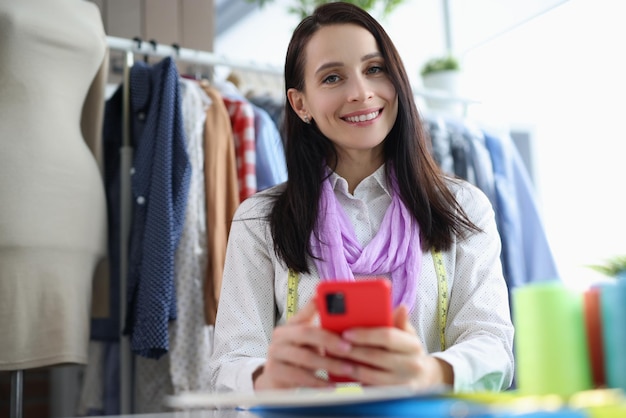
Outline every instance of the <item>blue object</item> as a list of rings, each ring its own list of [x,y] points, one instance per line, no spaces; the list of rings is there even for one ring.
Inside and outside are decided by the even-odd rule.
[[[128,311],[124,333],[130,335],[131,348],[134,353],[149,358],[158,359],[169,350],[168,325],[176,316],[176,304],[174,266],[174,255],[183,228],[191,171],[191,167],[186,150],[178,75],[174,60],[169,56],[153,66],[138,61],[131,69],[130,82],[134,154],[131,183],[133,200],[127,289]]]
[[[613,283],[603,283],[600,287],[601,291],[600,293],[602,324],[602,329],[604,353],[606,381],[608,387],[613,388],[619,388],[626,391],[626,352],[624,348],[626,347],[626,278],[620,276],[617,281]]]
[[[261,406],[254,407],[249,410],[260,416],[269,418],[274,417],[410,417],[431,418],[454,417],[477,418],[489,418],[493,416],[487,406],[462,400],[448,398],[420,399],[409,399],[373,401],[361,401],[356,403],[315,406],[281,407],[271,406],[267,407]]]

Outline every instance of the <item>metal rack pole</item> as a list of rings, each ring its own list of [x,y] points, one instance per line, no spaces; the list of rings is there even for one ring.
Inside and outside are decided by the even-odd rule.
[[[139,42],[129,39],[107,36],[107,42],[110,49],[125,51],[131,51],[134,53],[149,56],[165,57],[172,56],[178,61],[210,66],[216,66],[220,65],[259,73],[282,74],[283,70],[279,67],[251,61],[233,59],[211,52],[180,47],[147,42]]]
[[[126,52],[124,66],[122,136],[122,146],[120,150],[120,194],[121,207],[120,244],[120,413],[125,414],[133,413],[132,398],[133,387],[132,382],[132,359],[129,338],[122,334],[125,324],[127,302],[126,289],[128,270],[128,253],[132,206],[131,173],[133,152],[131,140],[130,107],[130,70],[134,63],[134,54],[130,50]]]
[[[23,392],[23,370],[15,370],[11,372],[11,389],[10,412],[10,418],[22,418]]]

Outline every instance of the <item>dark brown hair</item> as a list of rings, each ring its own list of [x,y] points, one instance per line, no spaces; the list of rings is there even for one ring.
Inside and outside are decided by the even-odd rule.
[[[446,179],[431,155],[430,142],[425,132],[414,101],[412,90],[402,61],[393,43],[381,25],[365,11],[351,4],[342,2],[332,2],[317,7],[312,15],[303,19],[294,31],[287,51],[284,70],[285,92],[292,88],[305,92],[304,75],[307,44],[315,33],[324,26],[344,24],[355,24],[364,28],[372,34],[385,61],[386,71],[398,94],[398,114],[394,125],[384,142],[384,154],[388,179],[390,170],[394,169],[402,200],[420,225],[423,250],[433,247],[440,250],[449,249],[456,234],[461,234],[467,230],[477,230],[465,214],[447,186]],[[286,99],[284,126],[288,179],[285,189],[277,195],[270,217],[271,230],[277,255],[284,260],[288,267],[298,272],[309,272],[308,259],[310,255],[309,239],[316,223],[321,186],[324,176],[324,161],[336,161],[336,152],[332,142],[317,129],[314,123],[306,124],[299,118]]]

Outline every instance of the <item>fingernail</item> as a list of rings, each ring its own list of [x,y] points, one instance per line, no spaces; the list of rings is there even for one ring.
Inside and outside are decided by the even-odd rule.
[[[351,349],[351,344],[345,341],[342,341],[339,345],[338,349],[342,352],[348,353]]]

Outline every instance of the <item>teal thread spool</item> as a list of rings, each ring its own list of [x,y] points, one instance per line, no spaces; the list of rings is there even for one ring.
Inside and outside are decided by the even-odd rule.
[[[606,283],[601,285],[601,307],[603,328],[602,333],[603,336],[605,369],[607,386],[611,388],[618,388],[626,391],[626,277],[622,274],[614,283]]]

